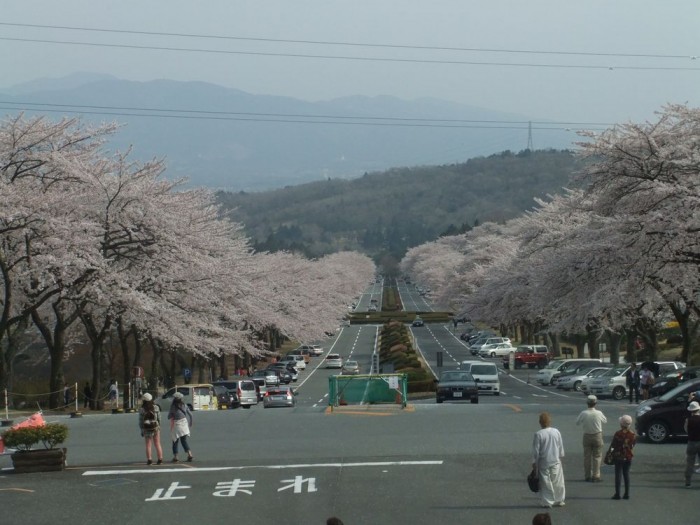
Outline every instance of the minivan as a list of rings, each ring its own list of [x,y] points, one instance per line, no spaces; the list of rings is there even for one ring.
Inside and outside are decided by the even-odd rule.
[[[675,388],[658,397],[644,401],[638,405],[635,415],[635,428],[638,435],[643,436],[653,443],[662,443],[672,436],[687,436],[684,425],[689,413],[687,409],[690,394],[700,390],[700,379],[695,379],[680,384]]]
[[[238,406],[245,408],[249,408],[254,405],[258,405],[258,395],[256,385],[252,379],[244,378],[232,378],[228,380],[222,380],[214,382],[214,385],[220,385],[235,392],[238,398]]]
[[[500,381],[496,364],[482,361],[462,361],[459,366],[460,370],[468,371],[474,378],[478,385],[479,393],[491,393],[495,395],[500,395]]]
[[[191,384],[189,385],[184,385],[171,388],[164,393],[161,399],[161,403],[158,403],[160,409],[165,411],[169,410],[174,395],[176,391],[184,395],[183,402],[192,410],[218,410],[217,396],[214,391],[212,384]]]
[[[580,358],[578,359],[564,359],[552,360],[543,368],[539,370],[535,377],[536,381],[542,385],[552,385],[554,375],[560,372],[565,372],[577,367],[582,364],[589,363],[594,365],[602,363],[602,359],[590,358]]]

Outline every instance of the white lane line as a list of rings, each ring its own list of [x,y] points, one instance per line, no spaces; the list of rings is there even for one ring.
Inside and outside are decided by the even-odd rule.
[[[528,382],[516,377],[510,375],[508,376],[512,379],[528,385],[531,387],[541,391],[545,393],[546,395],[531,394],[534,396],[539,397],[547,397],[550,395],[562,397],[567,398],[571,398],[571,396],[552,391],[549,391],[543,388]]]
[[[200,467],[178,468],[164,468],[134,469],[130,470],[126,469],[114,470],[85,471],[82,476],[99,476],[140,473],[147,474],[156,474],[164,472],[192,473],[255,469],[272,470],[294,469],[307,468],[339,468],[362,467],[408,466],[439,466],[444,464],[444,460],[436,460],[432,461],[398,461],[376,462],[338,463],[301,464],[279,465],[258,465],[223,467]]]

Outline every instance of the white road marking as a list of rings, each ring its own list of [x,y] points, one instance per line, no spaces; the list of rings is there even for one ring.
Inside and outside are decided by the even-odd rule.
[[[409,466],[441,466],[445,462],[442,460],[435,460],[431,461],[398,461],[376,462],[336,463],[299,464],[281,465],[258,465],[223,467],[213,467],[161,468],[135,469],[86,471],[81,475],[86,476],[100,476],[141,473],[146,474],[157,474],[165,472],[190,473],[256,469],[271,470],[297,469],[308,468],[340,468],[363,467]]]

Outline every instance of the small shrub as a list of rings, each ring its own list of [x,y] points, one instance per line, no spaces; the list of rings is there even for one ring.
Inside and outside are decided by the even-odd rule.
[[[24,427],[7,430],[3,435],[3,441],[6,447],[26,451],[30,450],[41,441],[45,449],[52,449],[67,439],[68,433],[68,426],[58,423],[52,423],[44,426],[36,427]]]

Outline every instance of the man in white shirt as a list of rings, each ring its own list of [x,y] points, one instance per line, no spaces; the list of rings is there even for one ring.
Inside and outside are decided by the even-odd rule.
[[[532,446],[533,452],[533,467],[538,473],[540,484],[541,507],[565,506],[565,488],[563,471],[561,460],[565,455],[561,433],[555,428],[551,428],[551,416],[546,412],[542,412],[539,417],[541,429],[535,433]]]
[[[576,421],[576,426],[583,426],[584,470],[585,481],[597,482],[601,482],[600,470],[602,458],[602,453],[604,444],[602,430],[602,425],[608,421],[604,414],[596,408],[597,398],[593,394],[587,397],[587,408],[580,413]]]

